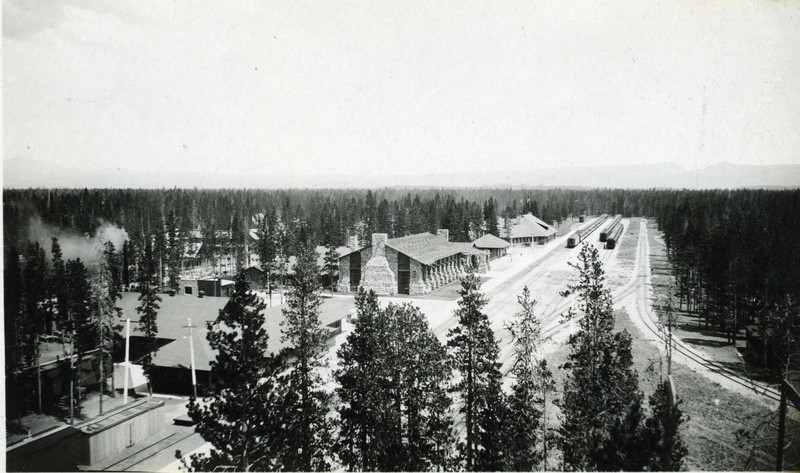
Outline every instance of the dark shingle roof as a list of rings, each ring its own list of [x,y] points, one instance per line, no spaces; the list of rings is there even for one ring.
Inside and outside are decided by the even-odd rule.
[[[454,243],[447,242],[442,238],[427,232],[423,233],[397,238],[387,240],[386,245],[426,265],[430,265],[441,259],[464,252],[462,246]]]
[[[478,248],[489,249],[499,249],[506,248],[511,245],[506,241],[491,234],[487,234],[482,237],[478,239],[473,242],[474,247]]]
[[[193,331],[195,365],[198,370],[210,370],[209,361],[216,357],[215,351],[211,349],[206,338],[207,330],[206,321],[215,321],[220,311],[230,299],[223,297],[200,297],[185,295],[170,296],[163,294],[157,318],[159,338],[175,340],[161,347],[154,356],[153,363],[158,366],[175,367],[190,367],[189,345],[186,337],[188,330],[185,326],[190,316],[195,327]],[[352,298],[324,298],[320,308],[320,318],[323,326],[333,323],[347,316],[355,306]],[[284,320],[282,309],[286,306],[275,306],[264,310],[265,320],[264,327],[269,336],[269,348],[274,354],[286,345],[281,341],[281,329],[280,322]],[[123,319],[129,318],[133,321],[139,321],[139,315],[135,310],[138,305],[138,293],[126,292],[117,305],[123,309]],[[131,337],[143,337],[142,331],[137,330],[138,324],[131,323]],[[277,303],[280,297],[273,294],[273,301]]]
[[[556,234],[556,229],[529,213],[518,217],[518,223],[513,223],[511,229],[511,238],[536,237],[548,237]],[[505,222],[503,218],[498,218],[498,225],[502,232],[504,232]]]

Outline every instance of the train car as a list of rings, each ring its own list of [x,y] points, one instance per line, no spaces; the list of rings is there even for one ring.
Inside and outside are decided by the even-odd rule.
[[[576,247],[579,243],[583,241],[604,222],[607,218],[607,214],[604,214],[599,217],[593,222],[587,226],[574,232],[567,240],[567,247],[572,248]]]
[[[615,225],[620,222],[621,218],[621,214],[618,214],[601,232],[599,238],[599,242],[606,242],[608,236],[611,232]]]
[[[607,238],[606,243],[606,249],[614,249],[623,231],[624,227],[621,221],[617,223],[616,227],[612,229]]]

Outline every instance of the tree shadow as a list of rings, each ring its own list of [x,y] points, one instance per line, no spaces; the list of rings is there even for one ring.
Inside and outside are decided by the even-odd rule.
[[[689,344],[701,346],[720,348],[730,345],[726,341],[712,340],[696,338],[682,338],[682,341]]]

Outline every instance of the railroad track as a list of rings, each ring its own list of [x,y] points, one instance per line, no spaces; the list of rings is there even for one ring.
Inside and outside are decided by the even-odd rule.
[[[780,394],[778,390],[768,385],[761,385],[750,379],[712,360],[706,358],[687,346],[679,339],[672,338],[672,351],[678,353],[733,383],[738,385],[774,401],[780,401]],[[660,342],[665,342],[669,335],[664,332],[663,328],[654,321],[652,310],[647,302],[647,288],[645,283],[635,284],[633,291],[627,291],[626,295],[638,291],[637,298],[637,314],[647,328],[649,332],[656,336]],[[640,239],[637,257],[638,261],[637,270],[637,278],[641,275],[645,276],[648,268],[647,259],[649,255],[649,246],[647,242],[647,229],[644,225],[640,230]]]
[[[103,467],[103,471],[122,471],[131,470],[138,465],[150,459],[151,455],[129,464],[130,459],[147,451],[152,450],[153,454],[166,450],[197,433],[193,427],[185,435],[173,434],[166,437],[161,440],[142,449],[136,451],[112,464]]]

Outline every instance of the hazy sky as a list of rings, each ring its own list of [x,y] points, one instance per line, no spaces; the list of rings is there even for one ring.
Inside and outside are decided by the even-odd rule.
[[[723,161],[744,164],[800,163],[800,2],[771,1],[553,2],[411,2],[279,1],[225,2],[59,0],[55,1],[3,0],[3,176],[5,186],[118,185],[122,178],[129,186],[213,185],[215,176],[389,175],[494,169],[509,170],[608,164],[675,162],[692,170]]]

